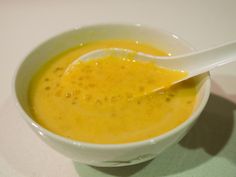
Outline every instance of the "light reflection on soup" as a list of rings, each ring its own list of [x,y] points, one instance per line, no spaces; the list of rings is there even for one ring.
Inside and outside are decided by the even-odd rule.
[[[131,58],[123,58],[109,57],[87,61],[82,61],[72,67],[68,68],[71,63],[80,56],[90,51],[101,48],[120,47],[155,55],[167,55],[167,54],[151,46],[134,41],[104,41],[96,42],[84,45],[66,52],[48,62],[36,75],[32,80],[29,92],[29,99],[33,116],[38,123],[47,129],[55,133],[68,138],[85,142],[104,144],[113,144],[133,142],[143,140],[157,136],[166,132],[174,128],[186,120],[192,113],[196,97],[196,84],[193,80],[189,80],[163,90],[149,94],[147,94],[158,86],[167,86],[177,79],[184,77],[187,73],[161,68],[150,62],[138,61]]]

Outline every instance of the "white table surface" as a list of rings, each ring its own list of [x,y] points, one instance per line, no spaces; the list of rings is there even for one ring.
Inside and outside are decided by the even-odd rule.
[[[236,40],[236,0],[96,0],[34,0],[0,0],[0,177],[74,177],[78,176],[83,177],[97,177],[88,171],[90,167],[78,167],[70,160],[57,153],[46,145],[35,135],[21,118],[16,109],[12,97],[12,78],[17,65],[31,49],[48,38],[56,34],[72,28],[95,23],[120,22],[137,23],[150,25],[163,28],[167,30],[175,33],[186,40],[198,49],[201,49],[226,42]],[[212,72],[212,92],[226,99],[234,105],[232,112],[236,110],[235,104],[236,102],[236,62],[218,68]],[[104,177],[112,174],[100,171]],[[236,177],[236,166],[231,166],[235,171]],[[82,172],[85,168],[87,172]],[[128,174],[122,174],[127,177]]]

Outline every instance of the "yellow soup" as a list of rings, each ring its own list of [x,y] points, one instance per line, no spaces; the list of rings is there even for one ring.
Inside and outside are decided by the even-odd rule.
[[[153,62],[136,61],[132,57],[118,58],[113,56],[87,61],[80,61],[73,65],[70,64],[80,56],[95,49],[113,47],[125,48],[150,54],[159,55],[166,55],[166,53],[146,44],[142,44],[134,41],[105,41],[90,43],[68,51],[53,59],[42,68],[32,80],[29,93],[29,97],[32,113],[35,120],[41,125],[51,131],[62,136],[72,139],[86,142],[104,144],[112,144],[133,142],[143,140],[157,136],[166,132],[174,128],[186,120],[191,114],[195,103],[196,95],[196,84],[192,79],[171,87],[168,86],[176,80],[186,76],[186,73],[163,68],[156,66]],[[164,86],[168,88],[156,92],[152,92],[156,88]]]

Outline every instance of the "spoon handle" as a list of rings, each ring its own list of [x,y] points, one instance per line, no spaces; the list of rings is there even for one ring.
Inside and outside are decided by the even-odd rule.
[[[236,60],[236,42],[231,42],[226,44],[217,46],[212,48],[193,53],[178,56],[166,57],[156,57],[157,65],[158,63],[161,67],[162,66],[174,69],[187,71],[190,73],[189,74],[188,78],[211,70],[215,68],[231,62]],[[172,61],[175,60],[177,61]]]

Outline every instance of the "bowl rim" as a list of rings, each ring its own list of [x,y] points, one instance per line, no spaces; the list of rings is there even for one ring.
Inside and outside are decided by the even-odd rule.
[[[57,34],[50,37],[34,47],[28,53],[22,60],[18,63],[13,76],[12,82],[12,86],[13,98],[15,103],[23,118],[27,123],[36,128],[38,133],[42,136],[48,136],[60,142],[73,145],[73,146],[77,146],[85,148],[98,149],[119,149],[132,147],[136,146],[144,146],[148,144],[155,144],[159,141],[166,139],[177,133],[182,129],[189,126],[193,122],[196,120],[204,108],[207,102],[210,95],[210,86],[211,88],[210,79],[210,73],[206,72],[204,77],[205,79],[204,84],[206,84],[204,94],[201,103],[197,109],[192,114],[187,120],[180,124],[176,127],[160,135],[150,138],[143,140],[132,142],[127,143],[111,144],[102,144],[92,143],[70,139],[57,134],[45,128],[39,124],[30,117],[25,111],[21,105],[20,101],[18,100],[16,84],[17,78],[21,67],[25,60],[31,53],[51,40],[61,36],[61,35],[84,29],[96,27],[117,26],[134,27],[157,31],[165,35],[173,38],[173,40],[177,40],[179,41],[191,51],[196,50],[189,43],[174,33],[168,31],[158,27],[154,27],[149,25],[136,24],[128,23],[99,23],[97,24],[87,25],[73,28]]]

